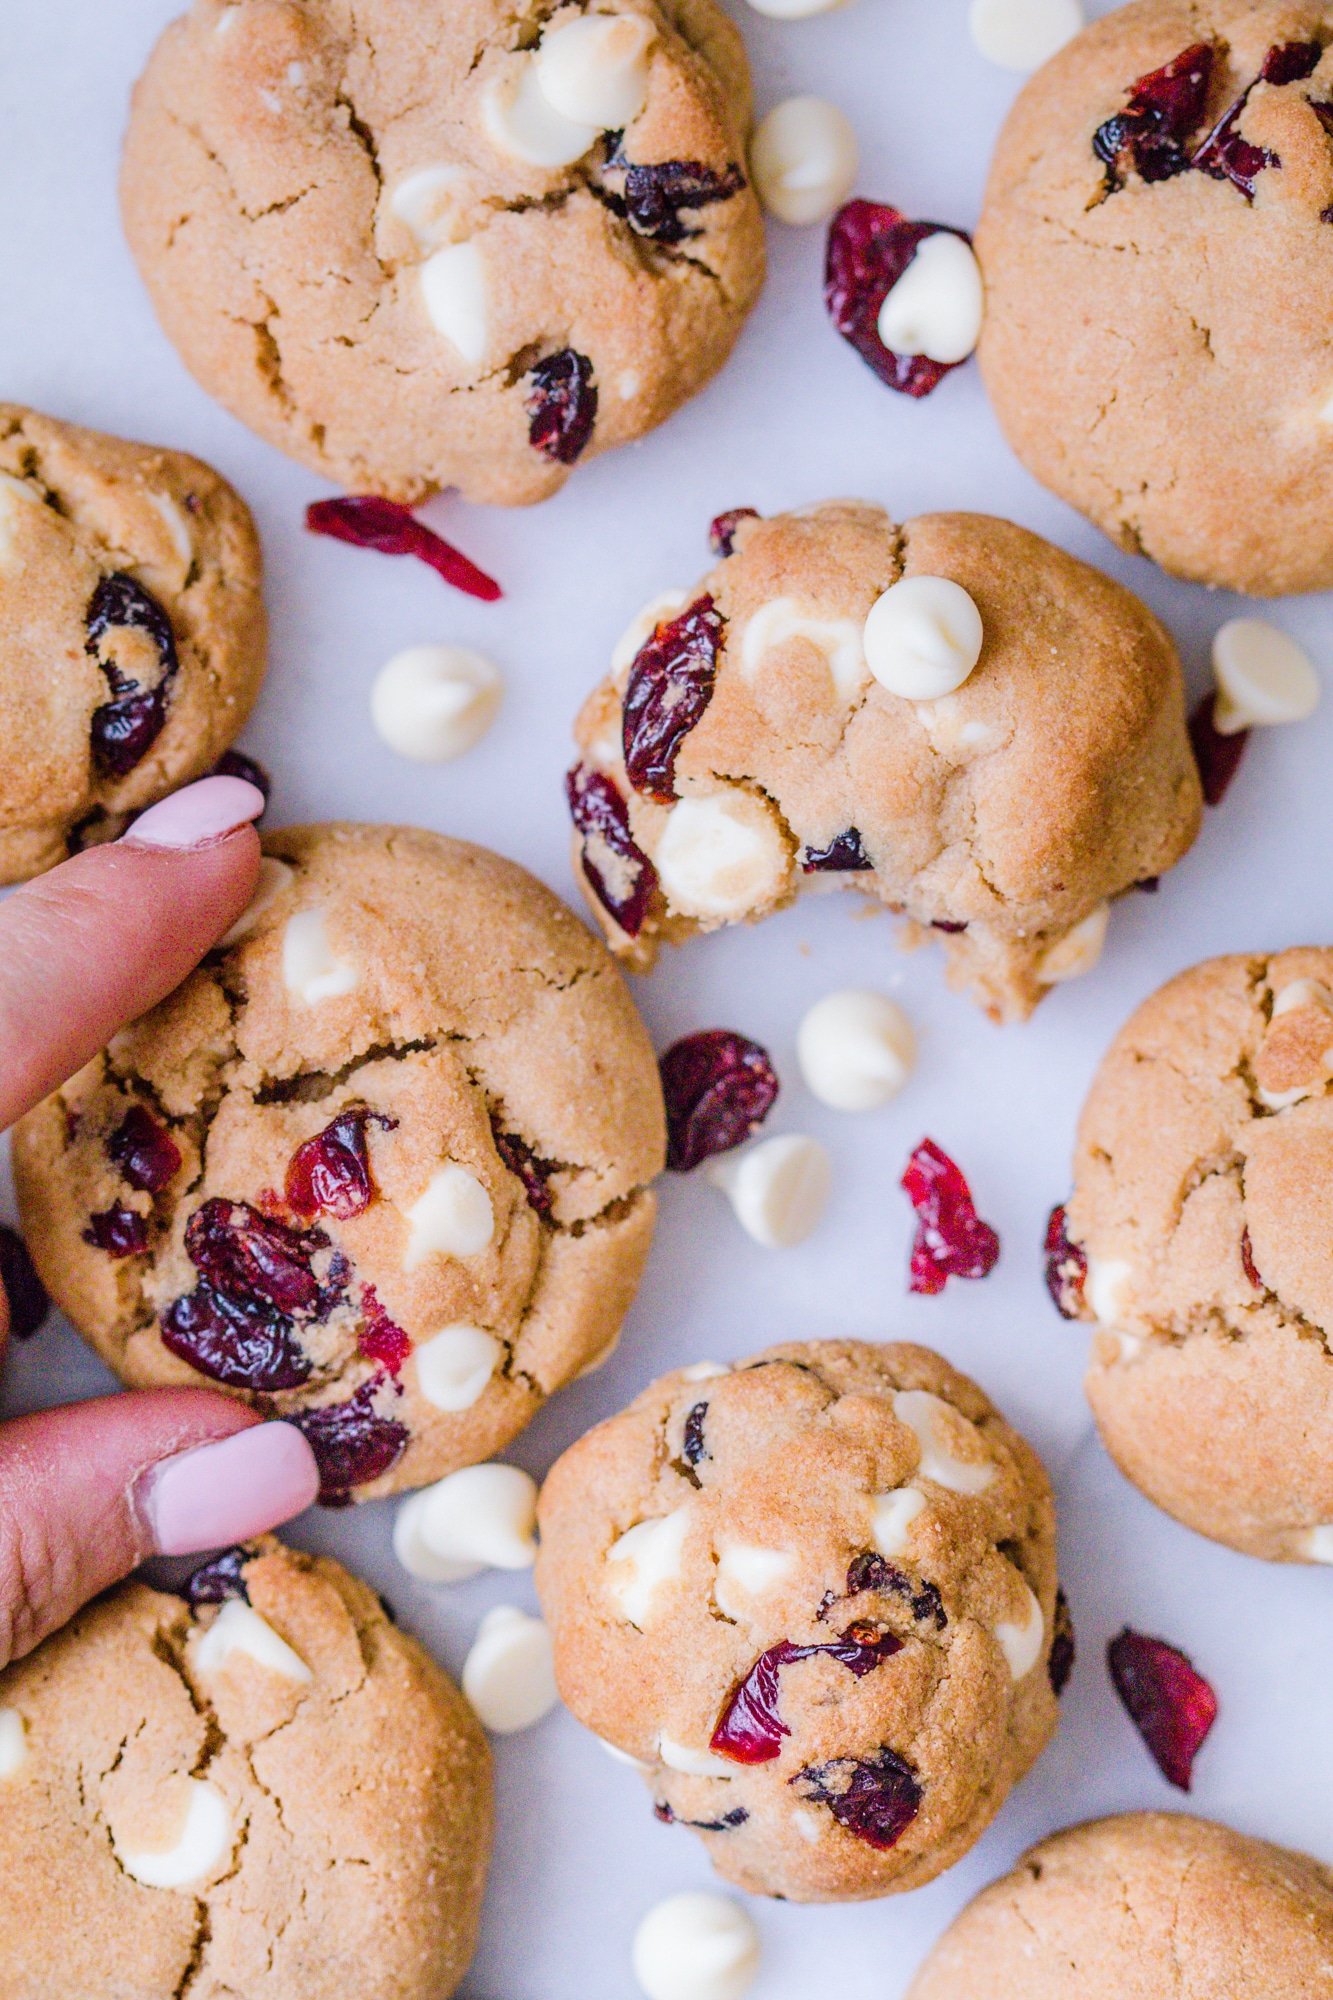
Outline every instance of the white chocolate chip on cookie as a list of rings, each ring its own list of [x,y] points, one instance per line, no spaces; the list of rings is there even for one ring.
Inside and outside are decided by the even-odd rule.
[[[913,701],[930,701],[951,693],[968,680],[980,657],[984,635],[980,613],[968,592],[949,578],[914,574],[898,580],[880,595],[865,621],[863,641],[870,672],[887,691]]]
[[[620,1536],[606,1552],[607,1588],[624,1618],[642,1630],[652,1615],[658,1592],[681,1576],[683,1549],[692,1518],[687,1504],[665,1515],[638,1523]]]
[[[489,1192],[473,1173],[453,1162],[446,1162],[433,1174],[425,1189],[405,1212],[409,1233],[403,1268],[411,1273],[433,1254],[461,1258],[476,1256],[489,1247],[494,1235],[494,1212]]]
[[[357,968],[352,962],[335,955],[328,939],[326,913],[321,907],[297,910],[288,921],[283,936],[282,958],[284,982],[289,993],[309,1007],[354,991],[358,981]],[[273,891],[276,896],[284,884]]]
[[[970,1430],[980,1445],[980,1433],[951,1405],[927,1390],[899,1391],[893,1398],[894,1415],[915,1434],[920,1448],[918,1475],[957,1493],[975,1495],[987,1490],[995,1480],[996,1468],[991,1460],[966,1459],[950,1449],[950,1439]]]
[[[655,862],[664,893],[677,912],[700,919],[732,920],[773,903],[785,886],[790,868],[789,848],[776,815],[765,800],[736,786],[728,791],[682,798],[671,808],[657,846]]]

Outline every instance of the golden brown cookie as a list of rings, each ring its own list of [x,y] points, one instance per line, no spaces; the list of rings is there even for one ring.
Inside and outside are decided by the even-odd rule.
[[[135,92],[121,179],[125,230],[166,332],[202,385],[261,435],[321,473],[353,489],[411,502],[450,485],[481,501],[529,503],[555,492],[576,461],[644,435],[705,384],[726,359],[764,276],[760,210],[744,175],[751,86],[741,37],[713,0],[622,0],[516,9],[504,0],[366,0],[199,0],[164,33]]]
[[[28,1244],[53,1296],[112,1367],[131,1385],[212,1382],[300,1425],[319,1458],[327,1497],[376,1494],[424,1483],[500,1450],[551,1394],[610,1351],[644,1265],[656,1206],[648,1185],[664,1162],[664,1115],[653,1049],[617,969],[602,948],[542,884],[493,853],[420,830],[333,824],[270,835],[258,895],[231,935],[189,980],[16,1128],[14,1171]]]
[[[234,490],[209,467],[182,453],[126,441],[65,423],[17,405],[0,403],[0,884],[22,880],[52,866],[80,847],[116,837],[136,812],[211,769],[246,721],[263,679],[266,636],[259,545],[249,512]]]
[[[447,2000],[463,1977],[474,1947],[491,1837],[491,1763],[482,1730],[460,1693],[414,1641],[395,1628],[375,1594],[336,1563],[263,1540],[207,1566],[178,1597],[132,1582],[97,1601],[25,1660],[0,1674],[0,1989],[9,2000],[161,2000],[187,1992],[205,2000],[344,2000],[350,1989],[370,2000]]]
[[[1186,578],[1265,596],[1333,586],[1333,225],[1333,8],[1316,0],[1132,0],[1084,29],[1020,93],[998,142],[976,240],[988,300],[979,352],[985,382],[1008,440],[1032,473],[1116,540]]]
[[[554,1642],[560,1694],[579,1720],[643,1768],[660,1817],[698,1830],[718,1871],[744,1889],[804,1901],[856,1900],[915,1887],[944,1870],[973,1843],[1052,1734],[1062,1673],[1053,1498],[1041,1463],[974,1384],[924,1347],[814,1341],[777,1347],[731,1369],[705,1365],[666,1376],[572,1447],[551,1471],[541,1494],[537,1584]]]
[[[998,1019],[1024,1018],[1054,982],[1087,968],[1099,950],[1108,900],[1178,861],[1198,830],[1201,792],[1186,733],[1181,665],[1166,631],[1132,594],[1046,542],[1006,521],[970,513],[923,516],[899,526],[878,506],[843,500],[764,520],[744,517],[725,526],[727,554],[694,590],[656,599],[630,628],[576,725],[580,760],[568,782],[578,872],[613,949],[639,969],[652,964],[659,942],[763,916],[809,890],[850,883],[945,942],[952,977]],[[901,647],[935,645],[939,589],[979,627],[979,658],[954,691],[918,700],[902,693],[904,664],[921,686],[930,660],[902,658]],[[926,592],[886,642],[881,605],[908,602]]]

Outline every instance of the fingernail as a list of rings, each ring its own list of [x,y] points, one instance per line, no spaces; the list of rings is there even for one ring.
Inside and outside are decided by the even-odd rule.
[[[265,800],[258,788],[244,779],[223,775],[207,777],[170,795],[141,814],[123,836],[123,841],[185,851],[222,837],[257,819],[264,810]]]
[[[318,1468],[307,1440],[291,1423],[270,1420],[159,1462],[149,1474],[138,1501],[156,1552],[165,1556],[189,1554],[241,1541],[286,1522],[315,1502],[319,1487]]]

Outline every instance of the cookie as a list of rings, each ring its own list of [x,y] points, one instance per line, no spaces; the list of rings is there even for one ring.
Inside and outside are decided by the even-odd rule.
[[[0,402],[0,885],[36,875],[82,847],[118,836],[135,813],[211,769],[242,728],[257,695],[264,671],[266,635],[259,544],[249,512],[234,490],[211,468],[182,453],[115,438]]]
[[[976,239],[987,299],[979,356],[986,386],[1009,443],[1035,476],[1125,547],[1188,579],[1264,596],[1333,587],[1333,257],[1333,7],[1308,0],[1134,0],[1084,29],[1021,91],[999,138]]]
[[[504,0],[425,0],[410,9],[382,0],[351,10],[330,0],[199,0],[164,33],[135,92],[120,180],[125,231],[166,333],[203,386],[262,436],[332,481],[411,503],[449,485],[480,501],[526,504],[555,492],[576,462],[646,434],[701,388],[725,361],[763,280],[763,224],[743,169],[752,93],[741,37],[713,0],[614,0],[592,12],[574,4],[516,9]]]
[[[973,1844],[1052,1734],[1067,1642],[1056,1597],[1054,1503],[1042,1464],[973,1383],[924,1347],[814,1341],[776,1347],[731,1369],[706,1365],[671,1373],[575,1444],[551,1470],[541,1494],[537,1586],[554,1640],[559,1693],[578,1719],[645,1772],[658,1818],[697,1829],[719,1873],[746,1890],[803,1901],[859,1900],[920,1886]]]
[[[252,908],[192,978],[19,1125],[15,1142],[16,1186],[28,1244],[55,1300],[128,1384],[212,1383],[301,1425],[321,1465],[326,1498],[364,1497],[424,1483],[500,1450],[532,1417],[547,1396],[609,1353],[644,1266],[656,1207],[648,1185],[664,1163],[664,1115],[653,1050],[618,971],[601,947],[539,882],[490,852],[420,830],[334,824],[273,834]]]
[[[1333,1872],[1311,1858],[1188,1816],[1134,1813],[1062,1831],[1029,1850],[1010,1874],[990,1886],[968,1906],[941,1940],[909,1989],[908,2000],[1155,2000],[1172,1993],[1200,2000],[1310,2000],[1327,1981],[1333,1954]]]
[[[1074,1252],[1062,1294],[1068,1310],[1098,1322],[1086,1388],[1104,1440],[1123,1472],[1161,1507],[1202,1534],[1254,1555],[1280,1560],[1333,1561],[1333,1100],[1333,950],[1307,948],[1210,960],[1178,976],[1145,1003],[1117,1036],[1100,1067],[1081,1118],[1066,1228]]]
[[[693,591],[658,598],[629,630],[576,724],[579,760],[568,781],[578,874],[614,950],[639,970],[652,964],[659,942],[765,915],[806,891],[849,883],[910,920],[910,937],[942,937],[952,976],[997,1019],[1024,1018],[1053,983],[1087,967],[1098,954],[1109,899],[1167,869],[1189,848],[1200,819],[1200,788],[1186,733],[1181,667],[1169,637],[1143,604],[1104,576],[1009,522],[969,513],[922,516],[900,527],[879,507],[848,500],[762,520],[744,510],[716,525],[728,553]]]
[[[157,2000],[187,1991],[201,2000],[343,2000],[351,1986],[368,2000],[448,2000],[472,1957],[491,1838],[491,1767],[483,1732],[463,1697],[414,1640],[397,1630],[374,1593],[338,1565],[264,1540],[209,1564],[178,1597],[134,1581],[100,1599],[0,1679],[0,1980],[8,2000]]]

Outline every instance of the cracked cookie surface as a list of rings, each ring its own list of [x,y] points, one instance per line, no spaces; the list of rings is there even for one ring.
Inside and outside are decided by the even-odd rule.
[[[596,7],[543,0],[436,0],[406,11],[392,0],[200,0],[163,35],[136,90],[121,175],[124,226],[164,328],[200,383],[259,434],[344,486],[413,503],[449,485],[478,500],[526,504],[556,491],[574,462],[644,435],[705,384],[725,360],[763,280],[763,237],[758,205],[744,177],[751,85],[740,35],[712,0],[610,0]],[[569,122],[544,95],[543,50],[559,37],[560,103],[587,107],[592,123]],[[619,29],[618,58],[579,42],[590,19]]]
[[[651,1238],[656,1201],[648,1185],[664,1164],[664,1118],[653,1048],[614,963],[571,913],[525,871],[485,850],[419,830],[332,824],[270,835],[258,893],[233,941],[16,1128],[14,1172],[28,1242],[55,1300],[127,1383],[210,1382],[302,1425],[320,1462],[326,1498],[360,1497],[424,1483],[500,1450],[553,1392],[609,1352],[635,1290]]]
[[[998,1019],[1024,1018],[1046,991],[1068,935],[1116,895],[1172,866],[1193,841],[1200,814],[1199,782],[1186,735],[1181,667],[1167,632],[1131,593],[1029,532],[997,518],[963,513],[922,516],[899,527],[881,507],[847,500],[730,526],[732,551],[690,592],[672,592],[649,606],[620,642],[610,675],[587,701],[575,727],[580,761],[569,781],[578,874],[614,950],[638,968],[651,964],[659,942],[765,915],[805,891],[841,884],[861,889],[946,945],[952,977]],[[978,664],[954,694],[910,701],[872,677],[862,635],[875,600],[902,578],[941,577],[963,587],[979,610],[984,637]]]
[[[0,1989],[8,2000],[224,2000],[343,2000],[350,1986],[369,2000],[448,2000],[472,1956],[492,1832],[490,1758],[481,1729],[463,1697],[414,1640],[397,1630],[372,1592],[331,1559],[313,1558],[266,1539],[238,1552],[221,1602],[195,1602],[132,1582],[95,1602],[28,1658],[0,1674],[0,1708],[19,1747],[0,1779]]]
[[[1099,1321],[1086,1388],[1105,1442],[1126,1475],[1170,1514],[1213,1539],[1270,1559],[1333,1561],[1333,1099],[1333,950],[1300,947],[1275,954],[1214,958],[1181,974],[1148,1000],[1124,1027],[1102,1062],[1080,1121],[1067,1232],[1087,1260],[1086,1275],[1075,1279],[1073,1303],[1082,1316]]]
[[[213,469],[182,453],[111,437],[12,404],[0,403],[0,885],[37,875],[82,846],[116,837],[136,812],[210,770],[241,729],[257,695],[264,671],[266,635],[259,544],[248,509]]]
[[[1333,1950],[1333,1872],[1311,1858],[1188,1816],[1138,1813],[1075,1827],[1041,1842],[969,1905],[941,1940],[909,1989],[908,2000],[1158,2000],[1170,1993],[1198,2000],[1308,2000],[1326,1983]]]
[[[1031,472],[1121,544],[1190,579],[1265,596],[1333,586],[1333,50],[1333,9],[1281,0],[1135,0],[1085,29],[1026,84],[1000,136],[975,241],[988,296],[978,359],[1005,435]]]
[[[924,1347],[819,1341],[776,1347],[731,1369],[705,1365],[672,1373],[575,1444],[550,1472],[541,1494],[537,1586],[554,1641],[560,1694],[581,1722],[642,1767],[660,1817],[698,1830],[718,1871],[747,1890],[803,1901],[857,1900],[917,1887],[971,1846],[1055,1728],[1057,1604],[1054,1504],[1042,1464],[974,1384]]]

